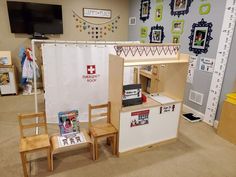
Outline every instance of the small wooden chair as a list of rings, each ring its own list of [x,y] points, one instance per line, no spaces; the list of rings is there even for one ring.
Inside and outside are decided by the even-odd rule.
[[[98,139],[104,137],[108,137],[107,142],[109,142],[109,140],[112,140],[112,144],[113,146],[112,151],[115,156],[117,153],[117,140],[118,132],[116,128],[111,124],[110,117],[110,115],[111,105],[109,101],[107,104],[95,105],[91,106],[93,105],[89,104],[89,133],[91,136],[93,143],[94,141],[95,160],[98,159]],[[97,124],[92,125],[92,118],[98,118],[105,117],[107,118],[107,122],[102,124]],[[92,114],[93,110],[104,109],[105,107],[107,111],[103,113]]]
[[[41,113],[21,114],[18,115],[18,117],[20,128],[20,134],[21,136],[19,150],[20,151],[22,164],[25,177],[28,177],[27,169],[26,164],[27,163],[26,154],[32,152],[40,150],[47,150],[48,166],[49,171],[51,171],[50,154],[50,143],[47,128],[45,113],[41,112]],[[25,134],[26,129],[31,129],[36,127],[44,129],[44,133],[36,135],[35,134],[31,136],[26,136]],[[37,124],[36,122],[36,118],[38,118],[38,122]],[[42,119],[41,123],[39,120]]]

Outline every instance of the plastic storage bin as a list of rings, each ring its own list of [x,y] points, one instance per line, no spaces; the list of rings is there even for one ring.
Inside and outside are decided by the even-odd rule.
[[[232,93],[225,95],[227,96],[226,101],[233,104],[236,104],[236,93]]]

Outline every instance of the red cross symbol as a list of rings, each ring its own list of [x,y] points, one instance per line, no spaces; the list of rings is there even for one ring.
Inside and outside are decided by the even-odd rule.
[[[96,74],[96,66],[94,65],[87,65],[87,74]]]

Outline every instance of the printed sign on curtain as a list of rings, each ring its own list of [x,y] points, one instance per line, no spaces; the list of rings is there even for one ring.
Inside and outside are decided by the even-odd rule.
[[[87,72],[86,75],[83,75],[82,78],[86,80],[88,81],[86,82],[96,82],[97,80],[100,76],[100,74],[97,74],[96,71],[96,65],[87,65],[86,68],[87,68]]]

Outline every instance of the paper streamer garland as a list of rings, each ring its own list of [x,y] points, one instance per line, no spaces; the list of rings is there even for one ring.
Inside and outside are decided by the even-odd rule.
[[[94,23],[87,21],[81,17],[77,14],[76,13],[76,12],[72,10],[73,14],[73,17],[76,23],[76,27],[80,33],[86,31],[89,36],[93,39],[97,40],[102,39],[109,33],[111,33],[115,32],[118,28],[118,24],[120,17],[119,15],[110,20],[106,22],[97,24],[98,23]]]

